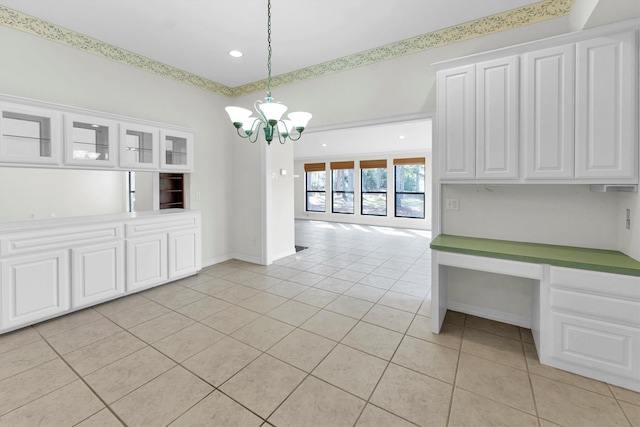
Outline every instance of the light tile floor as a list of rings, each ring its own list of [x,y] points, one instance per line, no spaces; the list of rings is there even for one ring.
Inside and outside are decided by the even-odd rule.
[[[0,336],[0,426],[203,426],[456,426],[640,426],[640,394],[540,365],[529,330],[449,311],[442,334],[430,334],[430,257],[428,232],[308,221],[296,222],[296,242],[309,248],[267,267],[232,260],[207,268],[195,276]]]

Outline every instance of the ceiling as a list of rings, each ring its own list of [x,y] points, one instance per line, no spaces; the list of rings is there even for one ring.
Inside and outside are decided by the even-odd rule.
[[[232,88],[265,79],[267,71],[267,0],[0,0],[0,5],[26,14]],[[459,24],[538,2],[530,0],[272,0],[272,75],[287,73]],[[232,58],[227,54],[232,48],[244,52],[243,58]]]
[[[432,152],[432,123],[431,119],[414,120],[365,126],[358,126],[347,128],[305,133],[304,138],[304,144],[295,144],[295,156],[297,160],[320,158],[324,159],[337,158],[361,157],[369,155],[388,153],[399,153]]]

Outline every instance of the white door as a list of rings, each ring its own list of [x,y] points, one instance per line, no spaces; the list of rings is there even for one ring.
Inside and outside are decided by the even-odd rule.
[[[630,183],[637,183],[637,141],[635,133],[637,118],[635,103],[636,97],[635,32],[631,31],[576,43],[577,81],[576,106],[577,110],[576,125],[576,179],[601,179],[603,183],[619,180]]]
[[[519,58],[515,56],[477,63],[476,76],[476,176],[480,179],[518,179],[519,107]]]
[[[127,252],[126,256],[127,260],[126,274],[127,278],[127,291],[145,288],[154,285],[167,281],[167,234],[162,234],[128,240],[126,246]]]
[[[475,179],[475,65],[469,65],[441,71],[437,74],[437,120],[438,156],[439,174],[442,179]]]
[[[67,249],[34,255],[17,257],[4,260],[0,262],[0,273],[2,312],[0,330],[27,324],[67,311],[70,305],[70,282],[68,266],[69,255]]]
[[[124,245],[122,241],[72,249],[72,293],[73,297],[72,304],[73,308],[92,304],[123,294],[125,290],[124,269]]]
[[[524,179],[574,179],[574,165],[575,67],[574,45],[572,44],[527,53],[522,56],[522,130],[524,157]]]
[[[201,262],[200,247],[200,233],[196,229],[169,233],[168,240],[168,259],[169,279],[173,279],[195,273],[200,269]]]

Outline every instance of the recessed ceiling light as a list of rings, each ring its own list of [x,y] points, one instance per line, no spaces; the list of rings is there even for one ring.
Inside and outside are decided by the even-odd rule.
[[[405,136],[404,135],[400,135],[399,138],[400,139],[405,139]]]
[[[323,143],[322,146],[322,147],[326,147],[328,145]]]
[[[233,57],[238,58],[243,56],[243,53],[237,50],[232,50],[228,52],[229,55]]]

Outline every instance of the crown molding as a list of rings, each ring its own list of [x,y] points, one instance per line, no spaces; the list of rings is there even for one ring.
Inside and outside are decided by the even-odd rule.
[[[272,87],[288,85],[400,57],[451,44],[564,16],[570,13],[576,0],[544,0],[533,4],[425,34],[288,73],[272,77]],[[264,91],[267,85],[266,79],[233,88],[221,84],[120,48],[0,5],[0,25],[15,29],[89,53],[143,70],[228,97],[236,97]]]

